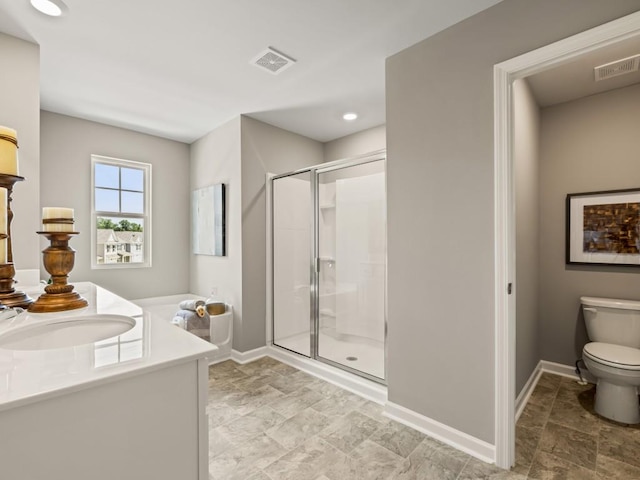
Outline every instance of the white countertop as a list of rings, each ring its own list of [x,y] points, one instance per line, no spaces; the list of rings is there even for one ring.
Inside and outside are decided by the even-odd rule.
[[[143,310],[138,306],[100,287],[88,282],[77,282],[74,289],[90,303],[87,308],[54,313],[40,314],[23,313],[11,319],[0,321],[0,335],[27,325],[33,325],[60,317],[101,314],[113,314],[131,317],[135,320],[135,326],[123,334],[97,342],[64,348],[44,350],[14,350],[0,348],[0,411],[85,388],[208,356],[216,351],[217,347]],[[36,300],[43,291],[43,285],[34,288],[22,287],[23,291]]]

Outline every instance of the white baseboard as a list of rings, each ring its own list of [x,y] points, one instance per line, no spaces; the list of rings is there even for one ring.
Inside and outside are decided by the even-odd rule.
[[[518,395],[515,402],[515,422],[517,422],[521,415],[524,408],[528,402],[531,395],[537,384],[540,377],[542,373],[541,364],[541,360],[537,365],[533,371],[522,389]]]
[[[267,347],[267,354],[275,359],[294,367],[328,382],[338,386],[367,399],[380,404],[384,404],[387,399],[387,388],[382,385],[317,361],[306,358],[302,356],[274,346]]]
[[[209,358],[209,365],[214,365],[228,360],[232,360],[240,364],[245,364],[256,360],[265,356],[266,354],[266,347],[262,347],[246,352],[241,352],[233,350],[229,353],[214,356],[211,358]]]
[[[419,414],[411,410],[388,401],[385,406],[384,415],[388,417],[423,433],[457,449],[469,454],[487,463],[495,463],[495,446],[465,433],[443,424],[430,418]]]
[[[515,407],[516,411],[515,418],[517,422],[539,380],[543,372],[547,372],[576,380],[580,379],[578,375],[575,371],[575,367],[548,361],[540,360],[538,364],[534,370],[516,399]],[[589,383],[595,384],[596,380],[584,366],[581,370],[582,378]]]
[[[577,380],[580,378],[575,371],[575,366],[571,366],[547,361],[541,360],[539,364],[542,371],[552,373],[570,378]],[[581,373],[584,380],[590,383],[596,384],[597,379],[590,374],[585,365],[581,369]]]
[[[245,364],[254,361],[267,355],[267,347],[265,346],[244,352],[240,352],[232,349],[230,358],[236,362],[240,364]]]

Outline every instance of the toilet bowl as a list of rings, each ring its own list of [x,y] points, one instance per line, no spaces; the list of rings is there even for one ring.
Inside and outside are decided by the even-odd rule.
[[[605,417],[624,423],[631,424],[640,423],[640,410],[638,400],[638,386],[640,386],[640,349],[598,342],[592,342],[584,346],[583,357],[588,370],[598,379],[595,402],[595,411]]]
[[[583,359],[590,373],[597,378],[595,401],[595,411],[602,416],[622,423],[633,424],[640,423],[640,407],[638,397],[638,389],[640,383],[640,302],[635,301],[589,297],[582,297],[581,301],[588,334],[592,342],[586,344],[583,349]]]

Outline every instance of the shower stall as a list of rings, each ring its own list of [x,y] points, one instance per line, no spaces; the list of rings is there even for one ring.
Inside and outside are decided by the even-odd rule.
[[[271,177],[272,331],[274,345],[342,369],[380,383],[385,383],[386,287],[386,191],[385,154],[381,152],[374,155],[319,165]]]

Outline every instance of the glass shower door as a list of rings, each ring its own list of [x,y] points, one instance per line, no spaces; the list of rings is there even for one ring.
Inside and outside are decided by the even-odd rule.
[[[273,341],[276,345],[306,356],[311,356],[311,325],[312,227],[311,207],[312,201],[312,177],[310,171],[274,178],[272,185],[273,306]]]
[[[319,170],[317,184],[318,207],[317,224],[318,231],[317,262],[318,293],[317,358],[357,371],[374,379],[385,379],[385,354],[386,242],[386,199],[385,160],[377,161],[327,170]]]

